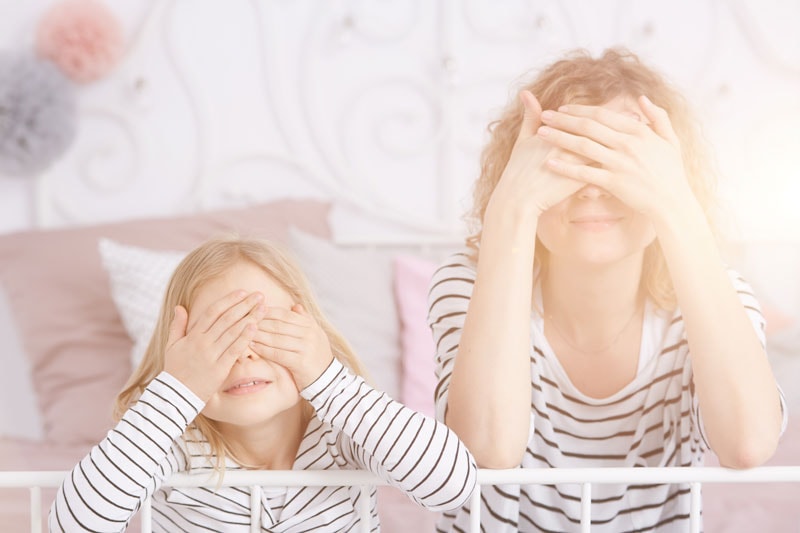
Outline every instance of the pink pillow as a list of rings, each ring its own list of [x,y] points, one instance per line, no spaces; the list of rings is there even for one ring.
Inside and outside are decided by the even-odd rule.
[[[401,326],[400,338],[402,354],[401,401],[409,407],[432,417],[434,416],[434,392],[436,384],[435,371],[435,348],[430,329],[427,324],[427,297],[429,284],[437,265],[429,260],[409,255],[398,255],[395,259],[395,278],[394,282],[395,294]]]
[[[16,320],[23,348],[31,364],[34,386],[43,420],[45,440],[67,443],[98,442],[112,425],[111,412],[113,400],[131,373],[130,354],[132,345],[111,297],[108,275],[102,267],[98,249],[98,239],[105,237],[127,244],[155,249],[189,250],[206,239],[222,232],[237,231],[242,235],[267,238],[286,243],[289,225],[294,225],[312,234],[330,236],[327,218],[330,204],[309,200],[286,200],[247,207],[170,218],[137,220],[111,224],[54,230],[29,231],[0,236],[0,283],[6,290],[10,306]]]

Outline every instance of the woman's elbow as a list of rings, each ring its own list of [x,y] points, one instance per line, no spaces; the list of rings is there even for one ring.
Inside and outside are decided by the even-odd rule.
[[[479,468],[494,469],[510,469],[520,467],[525,453],[525,448],[519,449],[514,449],[508,446],[503,447],[499,446],[485,446],[478,450],[471,450],[472,453]]]
[[[456,427],[450,420],[446,422],[466,446],[474,458],[479,468],[496,469],[507,469],[519,467],[526,453],[527,443],[526,434],[521,433],[509,434],[500,434],[492,431],[476,432],[471,427],[463,428]]]
[[[747,439],[742,439],[723,454],[718,454],[720,463],[724,467],[735,469],[747,469],[759,467],[768,461],[774,454],[777,447],[778,440],[777,435],[773,438]]]

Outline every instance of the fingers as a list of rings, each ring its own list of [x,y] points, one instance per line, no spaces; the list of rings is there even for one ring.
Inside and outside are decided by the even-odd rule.
[[[214,343],[221,358],[227,355],[244,335],[249,339],[244,344],[245,349],[258,330],[258,323],[263,317],[266,310],[263,304],[259,304],[229,326],[218,338]],[[224,314],[217,323],[236,315],[230,312]],[[218,327],[216,323],[214,327]]]
[[[233,341],[220,355],[219,361],[225,364],[228,369],[235,364],[237,360],[249,350],[258,329],[255,323],[249,322],[244,324],[235,337]]]
[[[675,146],[679,146],[679,140],[672,127],[671,122],[667,113],[664,109],[657,106],[651,102],[647,96],[643,95],[638,98],[638,103],[644,114],[649,119],[651,128],[660,136]]]
[[[524,112],[519,134],[517,138],[527,138],[533,136],[541,123],[541,115],[542,111],[541,106],[535,96],[530,91],[524,90],[520,92],[520,99],[524,107]]]
[[[203,332],[207,332],[213,325],[220,315],[230,308],[244,299],[248,295],[244,290],[238,290],[230,293],[212,304],[201,313],[197,320],[191,325],[191,329],[198,328]]]
[[[257,330],[254,334],[252,341],[257,349],[259,345],[269,348],[297,354],[302,352],[304,345],[303,338],[289,336],[267,331]]]
[[[543,126],[538,129],[537,135],[546,141],[566,151],[572,152],[589,160],[603,165],[607,165],[613,162],[617,156],[615,150],[609,148],[589,137],[578,134],[574,134],[547,126]]]
[[[256,348],[261,347],[279,351],[285,352],[298,353],[302,352],[305,340],[310,335],[309,322],[300,313],[307,314],[300,304],[295,304],[291,310],[283,308],[271,308],[266,311],[264,316],[258,325],[258,329],[254,335],[253,342]]]
[[[591,184],[608,191],[613,194],[613,175],[605,169],[588,164],[573,163],[564,159],[549,159],[546,164],[551,169],[560,175],[585,184]]]
[[[186,335],[186,332],[188,320],[188,314],[186,310],[183,306],[176,306],[174,312],[172,320],[170,324],[167,343],[167,347],[171,346]]]
[[[262,304],[264,297],[261,293],[256,292],[250,294],[230,307],[222,311],[217,317],[207,332],[212,339],[220,339],[231,327],[249,314]],[[211,306],[213,312],[217,312],[216,303]],[[228,297],[224,297],[220,302],[226,302]]]
[[[574,119],[580,118],[585,119],[590,119],[590,121],[606,127],[610,131],[628,134],[636,134],[645,131],[645,124],[641,117],[635,117],[628,113],[616,111],[602,106],[585,105],[577,104],[568,104],[559,107],[558,111],[552,111],[546,114],[543,118],[550,117],[561,120],[565,120],[571,117]],[[582,124],[589,124],[587,120],[576,122],[573,119],[573,124],[577,123]],[[585,134],[589,132],[581,130],[581,133]]]

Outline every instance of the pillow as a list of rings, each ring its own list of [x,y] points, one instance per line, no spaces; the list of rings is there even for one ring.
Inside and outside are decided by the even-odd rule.
[[[97,240],[104,237],[131,245],[164,250],[189,250],[216,233],[231,231],[286,242],[288,225],[293,224],[312,234],[330,236],[327,219],[330,204],[309,200],[286,200],[247,207],[175,217],[129,221],[110,224],[53,230],[26,231],[0,236],[0,285],[5,287],[23,347],[31,366],[34,387],[43,421],[45,439],[65,443],[97,443],[112,425],[111,410],[113,400],[131,373],[130,356],[132,342],[127,334],[111,297],[108,278],[101,265]]]
[[[30,363],[24,354],[16,325],[5,290],[0,285],[0,344],[2,351],[3,370],[0,374],[0,437],[12,437],[34,441],[42,440],[43,435],[42,421],[32,383]]]
[[[137,367],[143,357],[155,327],[163,299],[172,274],[186,253],[174,251],[158,251],[132,246],[124,245],[110,239],[102,238],[99,242],[99,251],[103,266],[109,277],[112,298],[128,334],[133,341],[130,361],[133,368]]]
[[[400,387],[400,399],[407,406],[434,418],[434,391],[436,386],[435,367],[435,347],[430,329],[427,323],[428,302],[427,298],[430,281],[438,265],[426,259],[408,255],[398,255],[394,262],[395,272],[394,287],[401,327],[400,336],[402,371],[402,377]]]
[[[328,319],[349,342],[369,373],[368,380],[377,388],[398,400],[400,369],[399,324],[392,289],[392,253],[365,249],[343,249],[330,242],[290,227],[289,234],[289,246],[294,252],[315,293],[318,303]]]

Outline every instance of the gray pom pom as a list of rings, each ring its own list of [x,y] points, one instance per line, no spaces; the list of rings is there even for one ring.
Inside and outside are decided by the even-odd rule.
[[[51,63],[37,59],[34,55],[2,52],[0,56],[0,174],[19,176],[33,176],[43,171],[69,146],[75,136],[76,124],[76,97],[71,82]]]

